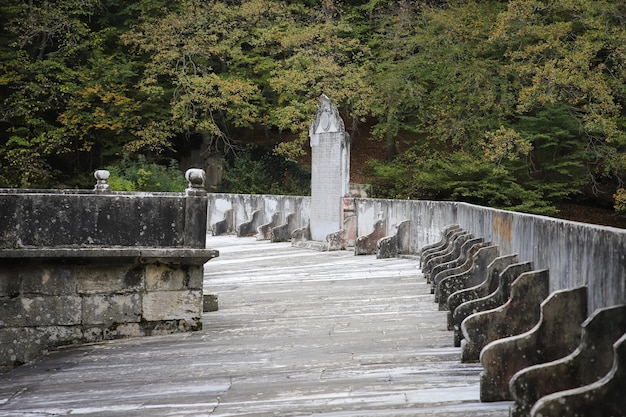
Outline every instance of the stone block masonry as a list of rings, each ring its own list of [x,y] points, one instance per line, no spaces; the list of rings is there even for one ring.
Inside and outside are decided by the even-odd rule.
[[[65,345],[95,342],[115,338],[144,336],[201,329],[203,263],[217,255],[216,251],[205,249],[186,249],[170,250],[169,256],[144,255],[140,249],[118,249],[115,257],[110,255],[102,257],[98,249],[77,249],[70,255],[64,250],[1,250],[0,284],[0,368],[8,368],[33,360],[44,351]]]
[[[202,287],[204,263],[219,255],[217,251],[205,248],[207,197],[194,190],[185,194],[148,194],[68,192],[37,192],[22,190],[0,190],[0,371],[31,361],[46,351],[61,346],[95,342],[110,339],[192,331],[202,328],[203,291]]]

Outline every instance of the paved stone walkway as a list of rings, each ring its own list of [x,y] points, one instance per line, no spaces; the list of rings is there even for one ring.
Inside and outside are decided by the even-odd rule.
[[[204,330],[199,332],[102,343],[57,352],[0,376],[0,416],[90,415],[95,416],[415,416],[508,416],[508,403],[483,404],[478,401],[480,365],[460,364],[460,349],[452,347],[452,334],[446,330],[445,312],[439,312],[415,262],[403,259],[379,260],[372,256],[355,256],[350,252],[319,252],[245,238],[208,236],[208,246],[220,250],[221,255],[207,264],[205,275],[205,292],[219,295],[220,311],[204,315]]]

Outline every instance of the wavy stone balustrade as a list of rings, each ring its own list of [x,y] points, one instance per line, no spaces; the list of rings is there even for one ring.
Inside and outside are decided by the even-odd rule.
[[[460,227],[457,223],[444,227],[441,233],[441,237],[440,241],[432,244],[426,245],[421,248],[419,252],[420,258],[420,269],[425,262],[422,262],[428,258],[429,254],[440,251],[446,247],[449,242],[450,238],[455,231],[460,229]]]
[[[579,343],[581,332],[581,324],[587,316],[587,287],[580,287],[575,289],[558,291],[550,295],[541,305],[541,318],[538,324],[527,332],[495,341],[485,346],[480,355],[480,361],[484,369],[481,374],[480,393],[480,400],[486,402],[512,400],[509,388],[509,383],[514,374],[523,369],[533,365],[549,362],[567,355],[573,351]]]
[[[468,255],[467,268],[456,273],[441,277],[437,275],[434,280],[436,284],[435,291],[435,302],[438,302],[440,311],[447,311],[447,301],[450,295],[469,286],[476,284],[484,278],[477,277],[474,271],[474,266],[476,261],[476,255],[484,248],[489,247],[490,243],[486,242],[472,246]]]
[[[515,264],[509,265],[503,272],[498,275],[498,285],[494,292],[484,297],[464,303],[457,307],[452,315],[453,327],[456,336],[454,342],[457,347],[461,345],[461,338],[460,325],[466,318],[473,314],[483,311],[494,309],[506,303],[510,296],[511,283],[517,279],[522,274],[531,270],[533,265],[529,262]]]
[[[272,230],[283,222],[283,213],[279,211],[272,214],[270,222],[265,224],[260,225],[257,229],[257,237],[256,235],[257,240],[272,240]]]
[[[614,354],[613,363],[610,372],[597,382],[583,387],[551,394],[540,399],[531,410],[530,416],[535,417],[569,416],[576,417],[626,417],[626,395],[624,389],[626,385],[626,333],[613,345]]]
[[[553,393],[581,387],[594,383],[608,374],[614,364],[614,355],[613,344],[618,341],[620,337],[626,333],[626,304],[597,310],[582,324],[582,333],[581,342],[574,352],[563,358],[548,363],[532,366],[524,369],[515,374],[511,380],[509,388],[515,403],[511,409],[511,416],[516,417],[528,416],[533,405],[541,398]],[[626,408],[621,410],[626,413]]]
[[[459,257],[463,246],[466,241],[475,238],[471,233],[464,232],[455,236],[448,248],[427,261],[425,270],[423,270],[424,274],[427,279],[427,282],[431,282],[434,276],[432,273],[433,269],[438,265],[449,262]]]
[[[454,330],[453,314],[457,307],[462,304],[473,300],[487,296],[495,291],[498,285],[498,277],[500,273],[510,265],[518,262],[517,254],[498,257],[499,250],[497,246],[489,246],[480,250],[481,254],[475,266],[474,270],[477,280],[482,280],[479,284],[456,292],[449,296],[447,301],[448,309],[447,320],[448,318],[448,330]]]
[[[435,294],[435,302],[439,301],[437,288],[440,281],[446,277],[463,273],[468,271],[471,267],[473,263],[473,256],[479,248],[486,245],[483,238],[479,237],[475,237],[465,241],[460,250],[458,257],[452,260],[435,266],[431,272],[431,293]]]
[[[440,261],[433,262],[434,259],[440,256],[444,255],[453,251],[456,240],[459,237],[469,233],[461,229],[453,229],[450,233],[446,242],[444,246],[441,248],[434,249],[421,257],[421,268],[425,278],[429,284],[430,280],[430,270]]]
[[[478,361],[481,350],[489,343],[496,340],[526,332],[536,325],[540,318],[540,304],[545,300],[549,293],[549,275],[547,270],[522,273],[511,285],[510,297],[506,303],[499,307],[494,309],[477,313],[469,316],[460,324],[464,340],[462,344],[462,362],[473,362]],[[458,333],[458,327],[455,331],[455,341]]]

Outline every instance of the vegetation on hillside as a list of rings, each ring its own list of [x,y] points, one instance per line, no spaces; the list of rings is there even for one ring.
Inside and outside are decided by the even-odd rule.
[[[227,184],[231,190],[243,190],[255,171],[263,181],[246,186],[254,192],[302,192],[301,169],[296,164],[306,148],[308,128],[320,94],[327,93],[338,107],[349,131],[379,141],[385,160],[373,160],[365,167],[352,167],[368,175],[379,197],[453,199],[536,213],[554,213],[560,203],[579,200],[614,206],[618,212],[626,212],[626,192],[622,186],[626,163],[626,3],[609,0],[344,0],[277,1],[273,0],[185,0],[170,2],[163,0],[3,0],[0,11],[0,186],[21,187],[92,186],[91,171],[105,165],[121,171],[134,165],[161,164],[166,173],[171,161],[201,142],[204,154],[218,151],[228,156]],[[265,142],[275,145],[273,156],[246,146],[246,141],[258,143],[259,131]],[[280,166],[281,174],[262,174],[266,166]]]

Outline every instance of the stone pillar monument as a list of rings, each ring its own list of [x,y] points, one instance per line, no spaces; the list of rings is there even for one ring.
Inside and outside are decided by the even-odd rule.
[[[344,123],[340,116],[338,111],[327,96],[322,95],[319,100],[318,110],[315,118],[310,125],[309,133],[312,150],[311,193],[310,225],[311,239],[315,241],[325,241],[328,234],[338,231],[342,227],[341,222],[342,198],[349,194],[349,186],[350,138],[344,127]]]

